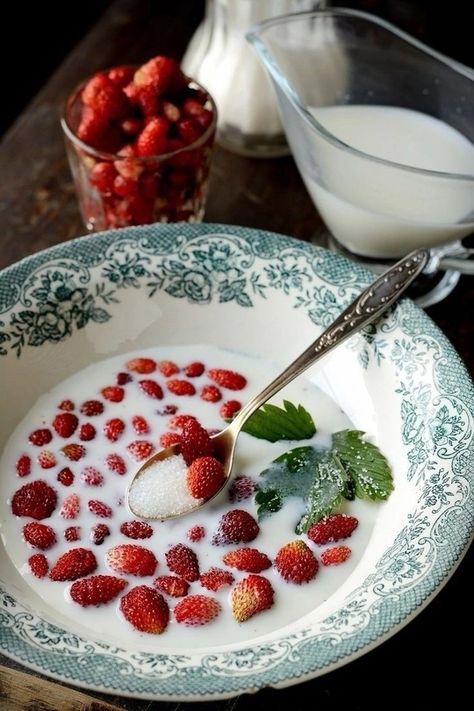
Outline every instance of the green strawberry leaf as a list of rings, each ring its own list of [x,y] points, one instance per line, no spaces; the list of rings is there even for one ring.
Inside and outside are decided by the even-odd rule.
[[[307,496],[307,510],[305,514],[299,522],[295,530],[299,534],[307,532],[311,525],[329,514],[340,505],[345,490],[348,477],[345,468],[337,456],[331,450],[322,460],[317,463],[316,468],[315,476]]]
[[[288,496],[295,496],[306,500],[315,475],[316,462],[321,458],[322,453],[310,446],[294,448],[275,459],[268,468],[261,472],[262,481],[259,485],[255,500],[258,506],[258,512],[259,519],[267,514],[279,510]]]
[[[260,521],[267,513],[273,513],[279,511],[283,504],[283,500],[277,490],[273,489],[267,489],[265,490],[258,490],[255,496],[255,501],[257,505],[257,515]]]
[[[311,438],[316,432],[315,424],[310,414],[302,405],[296,406],[285,400],[282,408],[271,404],[264,405],[255,412],[243,426],[243,431],[254,437],[274,442],[281,440],[301,440]]]
[[[377,446],[362,439],[364,433],[356,430],[345,430],[332,435],[333,451],[341,461],[346,470],[349,477],[353,482],[355,496],[372,500],[386,500],[393,490],[393,479],[389,463]]]

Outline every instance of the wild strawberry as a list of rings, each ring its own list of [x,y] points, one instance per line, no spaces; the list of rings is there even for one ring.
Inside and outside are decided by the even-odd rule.
[[[173,597],[182,597],[188,594],[189,586],[188,582],[176,576],[164,575],[156,578],[153,584],[159,591]]]
[[[113,453],[106,456],[105,463],[108,469],[120,475],[124,475],[126,473],[127,469],[125,462],[121,456],[117,454]]]
[[[139,357],[128,361],[126,365],[127,369],[140,374],[150,374],[156,370],[156,361],[150,358]]]
[[[179,372],[179,368],[175,362],[168,360],[163,360],[158,363],[158,367],[160,371],[164,376],[168,378],[175,374]]]
[[[184,425],[190,422],[198,422],[195,416],[184,414],[180,414],[175,416],[170,420],[169,425],[171,428],[182,429]]]
[[[86,466],[82,471],[81,477],[81,481],[88,486],[102,486],[104,479],[103,475],[93,466]]]
[[[74,443],[70,443],[72,444],[68,444],[61,448],[61,452],[71,461],[78,461],[85,456],[86,452],[86,448],[82,445]]]
[[[179,136],[183,139],[185,143],[189,145],[193,143],[199,139],[203,131],[201,125],[195,120],[190,118],[186,118],[179,121],[177,125],[177,129]]]
[[[140,380],[138,384],[141,390],[147,395],[152,398],[157,399],[163,399],[163,393],[162,389],[158,383],[154,380],[148,379]]]
[[[319,566],[316,558],[308,546],[301,539],[297,539],[281,547],[275,558],[275,567],[282,577],[288,582],[298,584],[307,583],[315,577]]]
[[[214,457],[207,456],[196,459],[189,465],[186,474],[186,484],[190,494],[197,499],[209,499],[222,487],[225,477],[223,465]]]
[[[65,486],[71,486],[74,480],[74,475],[69,467],[65,467],[57,474],[57,479],[61,484]]]
[[[203,587],[216,592],[223,586],[231,585],[234,581],[234,576],[228,571],[216,567],[212,567],[207,571],[200,575],[199,581]]]
[[[97,500],[88,500],[88,508],[90,512],[101,518],[109,518],[113,516],[113,512],[110,506],[101,501]]]
[[[217,402],[222,399],[222,394],[220,390],[216,386],[212,385],[207,385],[202,388],[200,396],[203,400],[211,402]]]
[[[189,420],[183,425],[182,432],[181,453],[188,467],[196,458],[207,456],[212,456],[213,452],[213,446],[210,438],[206,430],[195,420]]]
[[[258,525],[254,518],[247,512],[243,510],[235,509],[226,513],[220,518],[217,529],[212,539],[213,545],[224,545],[233,543],[250,542],[256,538],[260,530]]]
[[[174,615],[177,622],[192,626],[203,625],[208,623],[217,617],[221,609],[221,605],[216,599],[203,595],[191,595],[178,602],[174,609]]]
[[[150,538],[153,534],[153,529],[150,525],[143,521],[134,520],[134,521],[125,522],[121,524],[120,528],[120,532],[124,535],[132,539],[146,539]]]
[[[241,548],[229,552],[224,555],[222,559],[225,564],[229,566],[245,572],[258,573],[271,567],[272,563],[268,556],[254,548]]]
[[[110,535],[110,531],[109,527],[105,524],[96,524],[91,527],[90,538],[92,542],[96,545],[100,545],[104,542],[105,538]]]
[[[45,577],[48,571],[49,567],[48,561],[44,554],[34,554],[28,558],[28,563],[30,567],[31,571],[36,577],[41,578]]]
[[[120,402],[124,399],[125,391],[121,386],[107,386],[101,390],[103,397],[107,400],[111,402]]]
[[[58,514],[63,518],[68,519],[74,519],[78,516],[80,509],[80,500],[77,494],[70,494],[64,501]]]
[[[96,400],[88,400],[83,403],[80,408],[80,412],[84,415],[88,417],[97,416],[103,413],[104,405],[100,401]]]
[[[58,581],[74,580],[91,574],[97,567],[97,561],[93,552],[87,549],[79,547],[71,549],[60,556],[51,570],[49,576],[51,580]]]
[[[80,580],[73,583],[69,591],[72,600],[84,607],[93,605],[96,606],[110,602],[129,584],[125,579],[107,575],[96,575]]]
[[[81,97],[84,104],[89,107],[99,115],[107,118],[107,120],[121,117],[127,109],[127,103],[120,87],[115,84],[105,73],[98,73],[89,80],[83,89]]]
[[[183,544],[176,544],[169,549],[165,554],[166,561],[169,568],[175,574],[189,582],[193,582],[199,579],[199,566],[196,554],[187,546]]]
[[[178,407],[177,406],[172,404],[168,404],[161,409],[156,411],[156,414],[164,416],[165,415],[174,415],[178,411]]]
[[[63,400],[59,403],[58,408],[59,410],[68,411],[73,411],[75,408],[74,402],[69,399],[64,399],[66,400]]]
[[[141,66],[134,74],[134,82],[138,87],[147,86],[151,86],[155,91],[159,95],[171,92],[175,92],[185,88],[187,81],[177,61],[171,58],[164,56],[156,56]]]
[[[156,116],[150,119],[138,136],[136,140],[136,150],[138,156],[156,156],[166,152],[167,144],[167,135],[169,127],[169,122],[164,116]]]
[[[90,441],[94,439],[96,435],[96,430],[93,425],[89,423],[85,423],[80,426],[79,433],[79,439],[82,441]]]
[[[224,369],[214,368],[216,369],[210,369],[207,374],[211,379],[219,385],[227,389],[234,390],[241,390],[246,386],[247,382],[246,378],[237,372]]]
[[[72,526],[67,528],[66,528],[64,532],[64,537],[68,542],[72,542],[80,540],[81,536],[81,531],[80,527],[76,526]]]
[[[32,432],[29,436],[29,441],[34,445],[39,446],[43,446],[51,442],[52,438],[52,434],[49,429],[43,428],[45,429],[39,429]]]
[[[65,438],[71,436],[77,427],[78,421],[76,416],[68,412],[59,414],[55,417],[53,423],[53,427],[57,432],[61,436]]]
[[[243,622],[256,614],[272,607],[274,592],[270,582],[262,576],[252,574],[240,580],[231,592],[231,599],[232,613],[237,622]]]
[[[223,403],[218,411],[223,419],[232,419],[237,412],[241,409],[241,403],[236,400],[230,400]]]
[[[132,416],[132,425],[135,431],[138,435],[148,434],[150,432],[150,428],[148,423],[145,418],[139,415]]]
[[[166,629],[169,619],[169,608],[165,600],[159,592],[148,586],[141,585],[133,588],[121,598],[120,605],[120,609],[126,620],[136,629],[142,632],[154,634],[160,634]]]
[[[340,564],[346,561],[350,557],[351,553],[351,549],[348,546],[342,545],[340,546],[332,547],[327,549],[322,552],[320,558],[323,565],[327,566]]]
[[[201,376],[204,372],[205,368],[204,364],[196,361],[189,364],[184,368],[184,372],[187,377],[197,377]]]
[[[55,466],[57,462],[55,455],[50,451],[44,450],[39,453],[37,459],[38,463],[42,469],[49,469]]]
[[[255,486],[254,482],[247,476],[242,475],[235,477],[229,489],[229,500],[234,503],[250,498],[254,494]]]
[[[138,576],[146,576],[154,574],[157,566],[157,561],[153,552],[146,548],[137,544],[120,544],[108,550],[105,556],[105,561],[108,567],[116,572]]]
[[[166,384],[169,391],[178,396],[190,396],[194,395],[196,391],[194,385],[188,381],[180,379],[172,379],[168,380]]]
[[[133,458],[137,461],[141,461],[150,457],[155,449],[154,445],[150,442],[143,440],[136,440],[127,445],[127,449]]]
[[[128,383],[132,381],[132,378],[130,374],[125,372],[119,372],[116,377],[116,384],[120,386],[126,385]]]
[[[159,443],[162,448],[166,448],[174,445],[181,444],[181,435],[177,433],[173,432],[166,432],[161,435],[160,434]]]
[[[32,522],[24,525],[23,528],[23,537],[29,544],[41,550],[48,550],[56,541],[56,534],[52,527],[39,523]]]
[[[358,525],[358,519],[352,516],[345,514],[333,514],[319,521],[311,526],[307,534],[309,539],[320,546],[330,542],[336,542],[350,537]]]
[[[11,505],[13,515],[18,516],[25,516],[40,520],[49,517],[56,507],[57,501],[57,495],[54,489],[43,480],[36,480],[23,486],[15,492],[12,498]]]
[[[110,441],[114,442],[118,440],[123,433],[125,429],[125,423],[119,418],[113,418],[105,423],[103,430],[105,435]]]
[[[206,95],[199,96],[195,92],[194,97],[187,97],[184,101],[182,105],[182,109],[185,115],[191,117],[197,117],[201,115],[204,111],[208,111],[202,106],[206,101]]]
[[[94,165],[89,174],[89,179],[92,185],[104,195],[109,195],[113,194],[114,180],[117,174],[113,163],[107,161],[99,162]]]
[[[103,147],[106,131],[109,128],[107,118],[99,114],[90,107],[88,106],[84,106],[82,112],[80,122],[76,132],[79,139],[91,146],[97,148]]]
[[[189,540],[193,542],[197,542],[204,538],[205,534],[205,527],[196,525],[192,527],[188,530],[186,535]]]
[[[23,477],[29,475],[31,471],[31,461],[30,457],[26,455],[21,455],[16,463],[16,469],[18,476]]]

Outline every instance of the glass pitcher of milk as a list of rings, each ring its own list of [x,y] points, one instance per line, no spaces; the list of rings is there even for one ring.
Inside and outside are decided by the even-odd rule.
[[[332,234],[345,248],[358,255],[376,258],[396,258],[419,246],[434,247],[458,240],[474,231],[474,71],[437,53],[383,20],[359,11],[344,9],[331,9],[283,16],[260,23],[247,36],[273,80],[285,131],[295,159],[306,186],[321,216]]]

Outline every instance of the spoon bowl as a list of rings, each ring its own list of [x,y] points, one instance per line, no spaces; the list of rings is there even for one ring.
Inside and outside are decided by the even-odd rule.
[[[161,450],[148,459],[139,469],[133,478],[126,492],[126,499],[128,507],[134,516],[147,520],[176,518],[194,511],[206,505],[220,493],[230,480],[237,438],[244,425],[254,412],[290,382],[327,353],[351,336],[377,319],[395,302],[421,272],[428,262],[430,255],[428,250],[420,249],[410,254],[385,271],[351,303],[317,339],[270,383],[260,392],[255,395],[237,414],[229,425],[211,438],[215,457],[223,464],[224,476],[222,484],[212,496],[204,500],[196,499],[196,507],[187,508],[181,512],[172,511],[168,514],[161,513],[155,516],[144,516],[130,504],[130,493],[139,478],[154,464],[165,461],[180,454],[180,445],[176,444]]]

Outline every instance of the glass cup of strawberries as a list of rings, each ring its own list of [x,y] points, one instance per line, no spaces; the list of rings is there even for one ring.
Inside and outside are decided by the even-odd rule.
[[[204,88],[184,74],[175,60],[158,55],[138,68],[124,65],[97,73],[79,86],[67,100],[61,123],[65,135],[68,157],[78,196],[80,209],[87,228],[90,232],[120,227],[158,222],[195,222],[203,219],[211,155],[216,129],[216,107],[212,98]]]

